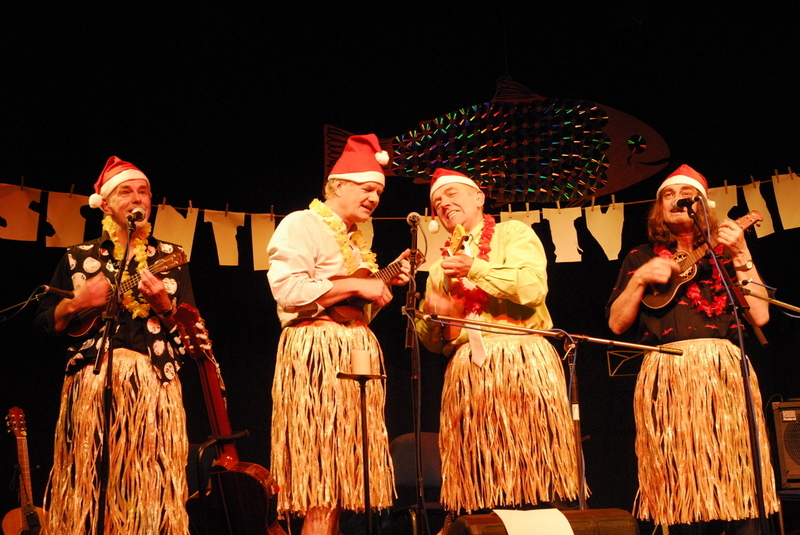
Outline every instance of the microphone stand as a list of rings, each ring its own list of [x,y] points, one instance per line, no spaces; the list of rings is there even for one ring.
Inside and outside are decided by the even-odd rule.
[[[795,306],[772,298],[762,294],[752,292],[749,288],[745,288],[744,285],[747,281],[734,283],[734,286],[738,288],[744,296],[749,296],[768,302],[768,303],[800,313],[800,307]]]
[[[405,340],[405,347],[411,350],[412,423],[414,436],[415,459],[416,495],[417,500],[416,511],[423,529],[422,534],[429,535],[430,531],[424,497],[424,480],[422,458],[421,435],[421,368],[419,343],[415,327],[416,308],[418,295],[416,283],[417,265],[417,256],[419,252],[417,248],[419,218],[418,214],[412,214],[406,219],[410,226],[411,246],[409,282],[407,288],[404,311],[407,321]]]
[[[743,383],[743,392],[745,397],[746,415],[753,469],[754,485],[754,496],[758,511],[758,522],[763,527],[767,520],[763,490],[763,470],[760,453],[761,449],[759,441],[755,416],[756,415],[750,382],[750,372],[749,359],[745,352],[743,332],[744,326],[741,321],[740,313],[750,324],[754,333],[762,346],[767,345],[767,341],[760,327],[755,323],[749,310],[749,305],[739,285],[734,284],[728,272],[721,265],[711,246],[710,234],[705,237],[709,246],[708,253],[710,260],[720,274],[733,306],[733,313],[736,321],[740,354],[740,371]],[[698,216],[690,204],[687,208],[687,212],[701,233],[706,232],[700,224]],[[701,195],[698,200],[705,205],[705,200]]]
[[[115,284],[113,297],[108,299],[105,310],[101,316],[105,324],[102,339],[94,365],[93,373],[99,376],[104,354],[106,358],[106,367],[104,379],[103,398],[103,429],[99,475],[98,512],[95,532],[99,534],[104,533],[105,514],[110,460],[108,443],[111,431],[111,424],[113,393],[113,338],[112,331],[116,331],[119,326],[119,316],[122,297],[120,293],[123,274],[128,270],[130,246],[135,228],[134,220],[128,219],[128,227],[126,247],[122,262],[115,274]]]

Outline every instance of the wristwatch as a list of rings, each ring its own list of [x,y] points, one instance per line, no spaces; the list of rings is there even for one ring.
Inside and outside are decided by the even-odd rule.
[[[748,261],[743,264],[744,265],[738,266],[734,265],[734,269],[738,271],[747,271],[751,270],[754,266],[752,260],[748,260]]]

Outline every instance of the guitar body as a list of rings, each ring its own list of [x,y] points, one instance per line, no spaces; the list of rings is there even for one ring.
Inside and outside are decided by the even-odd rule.
[[[326,308],[326,312],[332,320],[338,323],[348,323],[353,321],[359,317],[363,312],[364,307],[372,301],[359,297],[351,297]],[[390,264],[384,268],[374,273],[365,268],[361,268],[348,277],[358,277],[365,278],[374,277],[388,283],[394,276],[401,272],[402,268],[402,261],[397,261]],[[424,261],[424,255],[418,250],[416,254],[417,265],[421,265]],[[334,280],[345,277],[334,277],[330,280]]]
[[[277,495],[273,493],[274,485],[273,476],[264,468],[254,463],[238,462],[228,466],[218,465],[212,468],[210,475],[210,489],[204,498],[194,496],[187,504],[187,510],[193,525],[193,533],[215,534],[268,535],[285,534],[278,523],[277,512]],[[196,522],[202,522],[204,529],[197,529]]]
[[[363,312],[364,307],[371,302],[365,299],[354,297],[338,303],[337,304],[327,308],[326,311],[333,321],[342,324],[349,323],[357,319]]]
[[[270,472],[260,465],[239,461],[237,450],[233,442],[218,442],[216,446],[217,452],[217,464],[210,469],[208,486],[202,486],[187,502],[186,506],[190,521],[190,530],[193,535],[285,535],[277,516],[277,487]],[[232,435],[226,407],[226,396],[218,365],[211,349],[211,344],[198,310],[186,303],[180,304],[174,314],[187,354],[197,361],[212,433],[216,437]]]
[[[10,511],[4,516],[2,523],[2,529],[3,535],[38,535],[41,530],[41,523],[44,518],[44,511],[41,507],[36,507],[26,515],[22,508],[17,508]]]
[[[669,304],[672,300],[681,286],[694,278],[697,273],[697,264],[692,264],[689,268],[674,277],[664,284],[654,284],[650,286],[650,292],[644,295],[642,301],[648,308],[655,309],[659,309]],[[683,251],[678,251],[673,255],[672,259],[679,264],[687,258],[689,254]]]

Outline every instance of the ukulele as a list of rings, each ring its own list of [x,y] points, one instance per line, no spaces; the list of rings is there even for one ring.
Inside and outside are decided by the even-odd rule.
[[[79,337],[84,335],[90,331],[95,325],[99,317],[106,307],[104,306],[87,308],[76,313],[66,331],[70,335],[74,337]],[[182,250],[178,250],[148,266],[148,269],[154,274],[164,272],[187,263],[186,253]],[[123,294],[129,290],[136,288],[141,281],[141,277],[138,273],[125,280],[120,284],[120,293]],[[109,291],[108,296],[110,300],[115,293],[113,286]]]
[[[358,318],[363,312],[363,307],[372,301],[359,297],[352,297],[327,307],[326,312],[336,323],[348,323]],[[371,272],[365,268],[358,269],[352,276],[368,278],[369,277],[378,278],[386,283],[402,271],[402,260],[398,260],[375,272]],[[417,266],[421,265],[425,260],[423,254],[417,250],[416,255]]]
[[[469,237],[464,228],[461,224],[457,224],[454,229],[450,239],[451,246],[440,248],[444,256],[452,256],[460,254]],[[454,279],[450,277],[444,276],[442,283],[442,287],[445,293],[449,293]]]
[[[672,255],[672,260],[679,264],[679,273],[671,278],[666,284],[650,284],[642,299],[643,304],[652,309],[661,309],[672,301],[680,287],[694,278],[697,272],[697,263],[707,252],[709,246],[705,243],[692,252],[677,251]],[[753,225],[763,221],[762,215],[757,211],[752,211],[734,222],[745,231]]]
[[[44,517],[43,508],[35,507],[33,503],[29,464],[26,425],[24,412],[19,407],[12,407],[6,419],[10,430],[15,436],[17,445],[18,459],[20,470],[20,501],[21,507],[8,512],[2,520],[3,535],[39,535],[41,527],[41,521]]]
[[[469,237],[464,228],[461,224],[457,224],[454,229],[450,239],[450,246],[441,248],[443,256],[453,256],[461,253]],[[443,336],[445,340],[451,341],[456,339],[460,335],[462,327],[457,325],[443,325]],[[443,293],[450,294],[453,283],[458,280],[447,276],[443,276],[442,285]]]
[[[209,474],[209,485],[190,497],[186,505],[189,513],[193,534],[234,535],[286,535],[278,522],[277,507],[277,486],[271,473],[259,465],[240,461],[234,442],[216,442],[217,459]],[[212,352],[210,339],[197,309],[184,303],[177,307],[174,316],[187,353],[197,362],[211,429],[213,436],[224,436],[232,433],[226,407],[226,394],[219,366]]]

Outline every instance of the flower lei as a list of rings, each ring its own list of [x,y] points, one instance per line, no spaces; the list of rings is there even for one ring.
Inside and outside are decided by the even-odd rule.
[[[151,226],[149,222],[144,225],[144,232],[143,236],[137,236],[132,242],[134,254],[133,259],[137,262],[136,273],[147,267],[147,256],[146,243],[151,231]],[[132,314],[133,318],[139,317],[144,318],[148,317],[150,310],[150,305],[141,295],[138,300],[133,295],[133,288],[124,293],[122,297],[122,303]],[[119,247],[120,243],[117,234],[117,228],[113,220],[110,216],[105,216],[102,222],[103,228],[115,244],[114,253],[114,257],[118,262],[122,260],[126,247]],[[127,269],[122,275],[123,282],[131,277]]]
[[[454,290],[453,294],[464,299],[464,309],[467,315],[472,314],[478,315],[485,311],[489,296],[486,292],[477,286],[470,288],[466,288],[462,283]],[[479,241],[477,258],[488,261],[488,254],[491,250],[490,243],[494,233],[496,223],[493,216],[484,213],[483,220],[483,227]],[[450,237],[445,244],[445,251],[449,249],[450,245]],[[443,250],[443,256],[447,254]]]
[[[377,271],[376,255],[371,251],[364,240],[360,229],[356,229],[353,233],[351,237],[348,237],[348,230],[345,226],[341,218],[326,205],[317,199],[313,199],[308,208],[319,214],[325,223],[330,227],[334,234],[334,238],[339,246],[348,275],[352,274],[358,269],[361,263],[366,263],[371,272]],[[360,263],[357,258],[353,253],[352,245],[355,245],[360,251],[361,262]]]
[[[708,317],[717,316],[723,313],[727,303],[727,295],[720,292],[724,287],[718,270],[715,263],[712,263],[712,281],[700,281],[705,284],[709,284],[711,289],[714,294],[714,301],[711,303],[702,297],[698,283],[693,281],[687,288],[686,297],[691,301],[690,305],[699,311],[705,313]],[[657,254],[662,257],[671,259],[672,255],[664,246],[657,246],[654,249]],[[718,245],[714,250],[717,255],[721,255],[723,251],[722,245]]]

